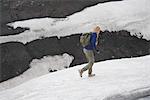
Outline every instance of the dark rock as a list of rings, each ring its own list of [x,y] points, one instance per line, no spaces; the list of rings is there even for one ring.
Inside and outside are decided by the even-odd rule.
[[[73,35],[65,37],[60,38],[59,42],[59,46],[60,46],[62,52],[64,53],[68,53],[68,54],[73,56],[74,58],[73,63],[72,61],[71,66],[77,65],[82,63],[86,62],[86,60],[83,53],[82,48],[79,42],[80,34],[76,34],[78,35]]]
[[[0,52],[1,50],[0,54],[1,58],[0,63],[0,73],[1,79],[0,77],[0,82],[3,81],[7,80],[16,76],[19,75],[25,71],[29,68],[29,64],[32,58],[31,57],[26,50],[25,46],[21,43],[15,42],[12,42],[8,43],[0,44]]]
[[[76,12],[78,12],[82,10],[87,7],[95,5],[99,3],[102,3],[112,1],[122,1],[120,0],[85,0],[87,1],[79,0],[2,0],[1,2],[1,6],[3,13],[2,11],[2,15],[3,19],[5,17],[7,21],[5,22],[11,22],[13,21],[26,19],[33,18],[37,18],[46,17],[46,16],[58,18],[63,17],[63,18]],[[10,16],[7,16],[8,15]]]
[[[27,30],[29,30],[29,28],[24,28],[18,27],[15,29],[12,28],[12,27],[5,25],[1,25],[0,37],[1,36],[6,36],[14,34],[13,35],[19,34]]]
[[[74,35],[63,37],[62,37],[59,39],[56,37],[47,38],[43,39],[36,40],[26,44],[26,47],[28,51],[33,58],[42,58],[44,56],[49,55],[54,56],[52,55],[57,55],[61,54],[66,53],[75,57],[73,63],[72,62],[71,66],[77,65],[83,63],[83,61],[85,62],[86,60],[83,55],[82,50],[82,48],[79,42],[79,36],[81,35],[77,34],[79,35]]]
[[[149,49],[150,49],[149,44],[150,46],[150,42],[144,39],[140,39],[134,36],[129,35],[129,32],[126,31],[112,32],[105,31],[104,33],[103,31],[99,39],[100,45],[99,44],[100,48],[99,49],[101,52],[100,56],[102,56],[98,59],[104,60],[107,59],[116,58],[133,57],[141,56],[145,55],[150,54]],[[96,56],[98,56],[97,54]]]
[[[53,55],[51,56],[56,55],[58,55],[62,53],[59,45],[59,41],[57,37],[52,37],[50,38],[40,39],[27,43],[26,46],[27,50],[33,58],[42,58],[44,56],[49,55]]]

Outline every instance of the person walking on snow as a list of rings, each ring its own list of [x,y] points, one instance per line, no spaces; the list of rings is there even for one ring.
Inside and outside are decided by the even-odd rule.
[[[88,60],[88,64],[84,67],[81,69],[79,69],[79,73],[81,78],[83,73],[84,72],[88,70],[88,77],[96,76],[94,75],[96,74],[92,74],[92,67],[94,63],[95,59],[94,58],[94,51],[98,52],[98,49],[97,51],[96,47],[98,43],[98,40],[99,34],[101,30],[99,26],[96,26],[93,30],[93,32],[91,32],[89,42],[89,44],[84,47],[83,46],[83,51],[87,60]]]

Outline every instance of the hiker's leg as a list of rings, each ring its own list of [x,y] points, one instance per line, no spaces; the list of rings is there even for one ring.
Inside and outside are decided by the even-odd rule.
[[[89,67],[88,74],[92,74],[92,69],[95,59],[94,58],[94,54],[92,50],[90,53],[89,63]]]
[[[88,60],[88,64],[83,68],[82,69],[83,72],[91,68],[92,68],[92,67],[94,63],[94,54],[92,50],[87,50],[85,49],[83,50],[87,60]]]
[[[88,62],[88,64],[80,70],[82,70],[82,72],[83,72],[87,70],[90,70],[90,74],[92,71],[92,67],[94,63],[92,62]]]
[[[92,66],[91,66],[88,71],[89,76],[91,73],[92,75]]]

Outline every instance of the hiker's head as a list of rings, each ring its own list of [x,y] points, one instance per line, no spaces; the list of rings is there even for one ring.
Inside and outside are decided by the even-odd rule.
[[[97,33],[98,34],[99,34],[101,30],[99,26],[96,26],[93,31]]]

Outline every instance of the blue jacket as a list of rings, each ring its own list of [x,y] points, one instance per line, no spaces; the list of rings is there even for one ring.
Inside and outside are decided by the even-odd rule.
[[[90,40],[90,44],[85,47],[84,48],[88,50],[92,50],[96,49],[96,45],[97,33],[95,32],[94,31],[91,35]]]

